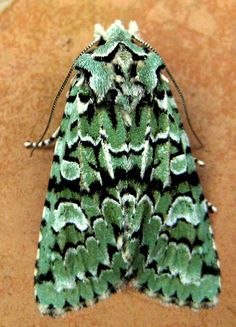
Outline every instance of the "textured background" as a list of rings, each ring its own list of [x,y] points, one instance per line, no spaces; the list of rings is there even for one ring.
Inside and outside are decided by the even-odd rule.
[[[231,327],[235,325],[236,307],[236,267],[235,234],[236,194],[235,190],[236,178],[235,167],[236,153],[235,80],[233,74],[235,70],[233,59],[236,51],[235,34],[235,0],[212,0],[206,1],[188,0],[146,0],[93,1],[83,0],[45,0],[39,1],[15,0],[0,16],[0,197],[0,326],[8,327],[51,326],[92,326],[117,327],[129,326],[188,327]],[[199,172],[206,196],[219,207],[219,213],[211,217],[221,262],[223,289],[218,307],[197,313],[186,308],[167,307],[129,288],[90,308],[68,314],[56,320],[46,317],[40,317],[33,295],[33,275],[40,222],[51,162],[53,153],[52,149],[36,151],[32,159],[22,145],[26,139],[37,139],[41,134],[47,121],[53,98],[74,58],[93,38],[93,24],[100,21],[106,28],[117,18],[122,19],[125,24],[134,19],[139,23],[143,38],[159,50],[185,94],[188,104],[192,124],[205,145],[204,149],[197,149],[197,143],[186,124],[195,155],[206,161],[206,167]],[[64,98],[62,97],[50,131],[55,129],[63,112]]]

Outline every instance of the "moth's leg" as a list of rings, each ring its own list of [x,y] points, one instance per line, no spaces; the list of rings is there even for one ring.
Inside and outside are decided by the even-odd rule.
[[[194,160],[197,165],[201,167],[204,167],[205,166],[205,162],[202,160],[198,159],[194,157]]]
[[[209,201],[206,199],[207,206],[209,211],[212,213],[216,213],[218,210],[218,208]]]
[[[206,199],[207,207],[208,205],[208,210],[212,213],[216,213],[218,211],[217,207],[210,202]],[[205,162],[203,160],[197,159],[195,156],[194,158],[195,164],[196,164],[201,167],[204,167],[205,166]]]
[[[27,148],[38,148],[47,147],[54,142],[57,138],[59,133],[60,127],[61,126],[59,126],[56,131],[52,134],[50,138],[43,140],[38,143],[33,141],[28,141],[24,142],[24,146]]]

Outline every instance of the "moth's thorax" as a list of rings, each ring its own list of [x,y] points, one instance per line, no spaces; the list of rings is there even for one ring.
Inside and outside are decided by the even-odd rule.
[[[110,97],[109,93],[114,90],[120,94],[113,99],[116,104],[122,107],[127,111],[131,111],[139,101],[147,96],[152,96],[154,89],[159,82],[159,74],[161,69],[164,68],[164,64],[160,56],[146,47],[136,43],[132,38],[128,31],[124,30],[115,24],[109,28],[106,35],[113,38],[106,41],[103,37],[95,48],[86,53],[82,54],[75,63],[75,69],[88,78],[88,82],[89,86],[92,90],[98,104],[107,102]],[[128,96],[128,98],[121,98],[120,95]]]

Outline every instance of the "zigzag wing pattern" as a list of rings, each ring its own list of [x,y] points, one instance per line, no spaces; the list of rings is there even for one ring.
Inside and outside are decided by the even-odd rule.
[[[216,303],[220,287],[219,266],[210,225],[207,207],[197,175],[187,136],[184,130],[166,78],[161,74],[164,64],[159,56],[146,47],[141,47],[136,44],[129,33],[119,26],[113,26],[109,31],[106,42],[102,37],[96,48],[78,58],[75,64],[77,76],[70,90],[56,145],[42,220],[35,274],[35,295],[42,313],[54,316],[69,310],[82,308],[108,296],[130,281],[137,288],[150,296],[160,298],[166,302],[195,307],[210,306]]]
[[[195,164],[190,149],[188,138],[182,126],[175,101],[172,96],[168,83],[164,77],[158,87],[156,94],[156,101],[159,105],[157,110],[153,108],[160,126],[165,126],[159,133],[158,141],[153,150],[154,154],[150,184],[147,194],[153,198],[151,216],[146,216],[142,231],[140,253],[137,278],[134,282],[135,286],[150,296],[159,298],[166,302],[182,305],[187,305],[197,308],[216,305],[220,287],[220,275],[218,258],[209,221],[208,209],[197,174]]]

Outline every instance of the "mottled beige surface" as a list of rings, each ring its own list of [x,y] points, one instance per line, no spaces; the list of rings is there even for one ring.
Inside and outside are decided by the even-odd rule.
[[[37,1],[17,0],[0,17],[0,124],[1,128],[0,151],[0,327],[59,326],[150,327],[236,327],[236,256],[235,245],[236,197],[235,187],[236,181],[236,158],[235,81],[234,77],[236,44],[235,39],[235,1],[159,0],[102,1],[74,0],[50,0]],[[122,19],[126,24],[134,18],[139,23],[143,37],[159,50],[185,94],[188,103],[191,120],[198,134],[204,142],[206,148],[199,150],[193,149],[194,154],[206,161],[207,166],[199,172],[206,196],[220,208],[219,213],[211,217],[221,262],[223,289],[218,307],[197,313],[185,308],[167,307],[129,288],[91,308],[69,314],[56,320],[48,317],[42,318],[39,314],[33,295],[33,274],[39,228],[53,150],[36,151],[32,159],[22,145],[24,140],[31,138],[38,138],[45,126],[53,98],[74,58],[92,40],[93,24],[101,21],[106,27],[117,18]],[[64,98],[62,98],[51,131],[56,128],[62,114]],[[194,148],[197,144],[187,125],[186,127]]]

